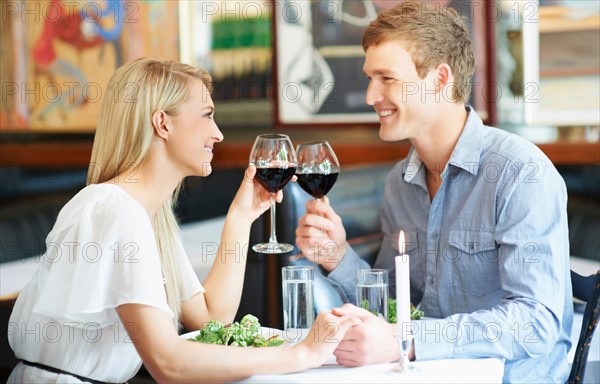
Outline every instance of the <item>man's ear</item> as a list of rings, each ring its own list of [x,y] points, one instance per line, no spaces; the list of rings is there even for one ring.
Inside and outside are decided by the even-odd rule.
[[[435,81],[436,85],[436,92],[440,92],[444,87],[450,84],[453,80],[453,76],[452,71],[449,65],[445,63],[441,63],[436,69],[436,77]]]
[[[162,110],[158,110],[153,113],[152,118],[152,122],[154,130],[157,136],[163,139],[168,140],[170,132],[170,128],[168,124],[168,115]]]

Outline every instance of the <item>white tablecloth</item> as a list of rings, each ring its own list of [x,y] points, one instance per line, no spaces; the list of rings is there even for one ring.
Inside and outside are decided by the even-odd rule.
[[[406,373],[393,372],[392,368],[397,364],[372,365],[354,368],[348,368],[337,365],[328,365],[298,373],[282,375],[257,375],[241,382],[246,383],[501,383],[505,364],[499,359],[490,358],[486,359],[458,359],[423,361],[413,363],[417,370]]]

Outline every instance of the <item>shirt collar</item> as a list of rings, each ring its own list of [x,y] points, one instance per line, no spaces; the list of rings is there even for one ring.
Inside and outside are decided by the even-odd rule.
[[[419,156],[416,150],[411,146],[408,156],[407,155],[408,161],[404,164],[403,177],[405,182],[410,183],[419,172],[422,167],[422,161]]]
[[[483,122],[471,106],[467,106],[468,118],[450,158],[448,163],[456,167],[463,169],[472,174],[477,176],[481,154],[483,146]]]
[[[474,175],[478,174],[479,163],[483,146],[483,131],[482,133],[483,122],[471,106],[465,106],[468,113],[468,118],[450,158],[449,164],[467,171]],[[422,165],[422,160],[412,146],[407,157],[409,159],[405,164],[405,168],[403,173],[404,181],[408,183],[411,182],[421,169]]]

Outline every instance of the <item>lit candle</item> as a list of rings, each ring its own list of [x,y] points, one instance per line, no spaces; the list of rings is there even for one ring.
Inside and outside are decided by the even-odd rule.
[[[405,243],[403,231],[400,231],[399,240],[399,249],[400,255],[395,257],[396,281],[396,290],[397,318],[398,336],[405,340],[407,339],[408,324],[410,323],[410,310],[411,306],[410,301],[410,290],[409,257],[405,253]]]

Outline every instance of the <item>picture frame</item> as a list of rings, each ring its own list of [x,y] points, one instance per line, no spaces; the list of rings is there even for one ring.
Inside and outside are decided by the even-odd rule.
[[[273,7],[274,39],[274,85],[275,121],[277,126],[285,127],[370,125],[377,126],[378,119],[371,106],[366,105],[365,98],[368,81],[362,73],[364,54],[361,44],[362,31],[375,16],[379,10],[399,4],[403,0],[358,0],[354,1],[334,0],[313,0],[305,2],[277,1]],[[454,8],[462,15],[470,29],[477,63],[476,72],[473,79],[473,91],[469,102],[487,124],[494,124],[496,119],[495,102],[497,91],[495,80],[495,7],[485,2],[438,0],[437,4]]]
[[[600,126],[600,4],[596,2],[564,2],[560,5],[553,4],[547,5],[538,1],[531,1],[522,9],[523,79],[523,94],[525,121],[527,125],[538,126]]]
[[[257,1],[253,0],[195,0],[191,1],[180,1],[180,20],[181,62],[207,69],[212,75],[212,100],[220,105],[217,111],[220,121],[234,121],[236,112],[246,115],[239,120],[244,124],[248,123],[248,114],[262,113],[260,106],[268,105],[271,89],[270,85],[272,60],[271,35],[271,12],[272,0]],[[227,113],[220,114],[225,109]]]
[[[154,56],[175,60],[179,60],[178,3],[169,1],[95,0],[32,0],[28,1],[3,1],[1,9],[2,27],[0,62],[2,70],[2,106],[0,110],[0,132],[43,133],[94,133],[101,103],[109,80],[116,69],[123,64],[143,56]]]

